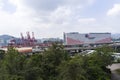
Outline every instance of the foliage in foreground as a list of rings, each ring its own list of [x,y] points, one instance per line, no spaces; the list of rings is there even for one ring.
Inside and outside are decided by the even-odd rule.
[[[46,51],[42,54],[35,54],[31,56],[27,56],[19,53],[15,49],[11,48],[10,47],[7,53],[5,53],[2,51],[0,51],[0,80],[110,80],[110,70],[106,68],[106,66],[111,64],[113,60],[112,59],[111,55],[112,49],[108,48],[109,47],[104,47],[97,49],[95,53],[88,55],[77,55],[72,58],[70,56],[64,49],[63,46],[59,45],[53,44],[53,46],[49,48],[50,49]]]

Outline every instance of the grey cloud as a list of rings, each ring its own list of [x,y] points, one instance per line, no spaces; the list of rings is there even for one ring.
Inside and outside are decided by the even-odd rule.
[[[22,0],[22,4],[23,4],[27,7],[32,9],[37,13],[33,16],[37,19],[36,21],[44,23],[55,22],[53,23],[61,24],[67,21],[70,21],[68,22],[72,21],[72,22],[76,20],[75,18],[80,15],[80,11],[81,7],[86,5],[90,3],[90,1],[94,1],[92,0]],[[68,16],[65,15],[67,10],[68,8],[71,12],[72,13]],[[54,13],[59,10],[60,8],[61,10],[62,11],[59,11],[58,13]],[[63,9],[63,12],[62,10]],[[52,14],[54,15],[51,15]]]
[[[29,7],[38,11],[52,11],[56,9],[61,6],[71,6],[69,7],[81,6],[85,5],[93,1],[94,0],[23,0],[23,3]]]
[[[61,3],[62,5],[62,0],[24,0],[24,4],[31,8],[38,10],[44,10],[47,11],[45,10],[50,11],[56,9]]]

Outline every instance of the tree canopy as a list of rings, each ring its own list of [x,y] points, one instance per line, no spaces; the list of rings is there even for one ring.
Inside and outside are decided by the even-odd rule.
[[[9,48],[7,52],[5,53],[4,51],[0,51],[0,80],[110,80],[110,70],[105,67],[111,64],[112,64],[113,59],[111,55],[112,55],[113,49],[107,46],[106,46],[96,49],[96,52],[93,53],[89,55],[76,55],[73,57],[71,57],[69,53],[65,51],[63,46],[61,45],[53,44],[49,49],[43,52],[43,54],[34,54],[30,56],[29,57],[20,53],[16,50],[13,48]]]

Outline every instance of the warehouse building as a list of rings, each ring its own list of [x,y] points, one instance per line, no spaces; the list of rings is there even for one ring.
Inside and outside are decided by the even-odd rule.
[[[92,45],[96,45],[99,44],[97,45],[102,44],[108,44],[112,42],[111,35],[111,33],[89,33],[81,34],[77,32],[74,32],[70,33],[64,33],[64,44],[67,45],[80,45],[87,46]]]

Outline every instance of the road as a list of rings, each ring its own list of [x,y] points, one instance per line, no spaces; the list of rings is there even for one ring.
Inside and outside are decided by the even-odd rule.
[[[113,64],[110,66],[108,67],[110,68],[112,73],[111,80],[120,80],[120,75],[118,75],[115,71],[116,69],[120,69],[120,63],[118,64]]]

